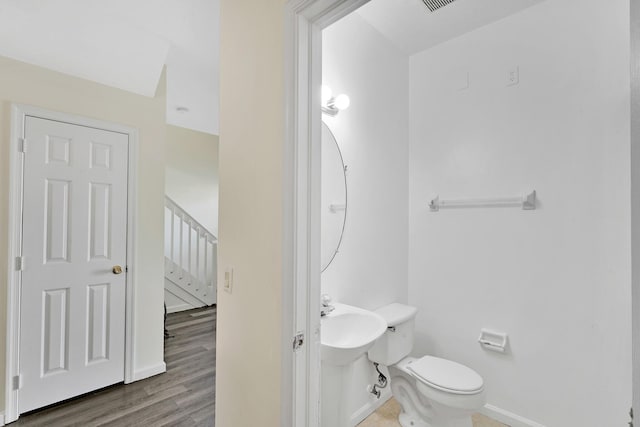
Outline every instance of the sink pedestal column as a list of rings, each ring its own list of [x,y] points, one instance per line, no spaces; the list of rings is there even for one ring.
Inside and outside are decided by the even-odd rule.
[[[351,398],[350,387],[352,386],[353,368],[353,363],[340,366],[333,365],[323,362],[321,366],[321,427],[350,427],[350,419],[349,408],[351,407],[350,396]]]

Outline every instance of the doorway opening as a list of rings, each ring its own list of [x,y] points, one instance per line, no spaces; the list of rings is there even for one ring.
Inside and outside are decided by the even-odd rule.
[[[474,38],[458,37],[445,48],[441,46],[412,59],[417,73],[411,93],[413,133],[432,143],[430,150],[413,143],[412,206],[408,216],[413,219],[412,233],[422,238],[413,238],[408,245],[413,248],[410,288],[404,296],[405,302],[416,301],[423,319],[445,323],[444,319],[453,320],[445,311],[457,308],[460,301],[465,313],[477,313],[477,325],[462,316],[449,323],[460,326],[456,334],[466,331],[471,339],[445,337],[447,329],[428,329],[421,320],[416,351],[425,354],[429,351],[449,353],[453,359],[478,368],[495,381],[503,375],[495,366],[512,369],[511,361],[516,353],[529,357],[540,352],[533,339],[502,354],[488,352],[476,342],[484,323],[495,322],[496,337],[509,333],[535,337],[538,330],[553,331],[553,324],[540,325],[526,322],[533,316],[522,315],[538,305],[538,313],[547,310],[540,286],[552,284],[554,289],[577,289],[572,295],[582,295],[583,286],[588,283],[596,295],[604,295],[611,307],[624,307],[628,282],[625,245],[628,232],[621,223],[626,223],[628,196],[618,194],[614,202],[620,207],[618,217],[603,212],[604,221],[585,215],[585,220],[594,221],[571,239],[572,245],[591,230],[610,230],[617,238],[597,237],[609,243],[617,256],[576,259],[576,254],[593,255],[599,246],[593,242],[562,252],[567,246],[549,244],[560,232],[548,236],[553,225],[545,222],[552,215],[570,215],[571,208],[558,202],[564,195],[575,194],[568,188],[561,192],[559,184],[570,184],[560,179],[548,180],[550,176],[529,168],[512,166],[529,164],[526,159],[535,158],[561,176],[562,171],[553,163],[566,154],[560,149],[575,141],[575,128],[565,121],[556,122],[559,113],[582,111],[585,101],[565,85],[550,92],[553,81],[536,63],[565,76],[566,57],[556,44],[536,37],[535,28],[548,23],[553,34],[579,44],[578,34],[589,34],[589,28],[579,26],[577,33],[567,34],[563,26],[547,19],[555,12],[564,19],[575,19],[567,3],[543,1],[474,32]],[[287,173],[285,194],[293,194],[285,210],[291,214],[286,258],[294,260],[285,269],[292,298],[284,304],[293,310],[285,325],[285,337],[304,331],[309,347],[299,349],[291,358],[295,370],[291,374],[294,387],[308,404],[295,406],[303,412],[308,426],[318,422],[322,402],[315,391],[322,386],[319,377],[321,357],[316,350],[321,347],[320,295],[324,290],[323,278],[313,260],[320,259],[319,248],[321,237],[319,188],[321,116],[321,84],[328,83],[336,93],[348,93],[351,99],[351,108],[337,117],[344,123],[334,123],[336,139],[352,146],[362,138],[345,123],[348,116],[353,120],[367,106],[396,119],[385,91],[387,84],[364,88],[369,72],[351,67],[358,75],[348,83],[344,73],[335,73],[332,81],[323,81],[324,65],[322,31],[346,16],[365,2],[294,2],[290,7],[287,80],[288,142],[287,164],[292,164]],[[603,113],[617,124],[607,128],[615,137],[615,147],[604,146],[601,139],[585,133],[586,138],[608,156],[603,164],[597,155],[590,160],[609,172],[623,185],[627,185],[625,164],[628,141],[621,135],[626,123],[624,114],[614,117],[615,106],[626,103],[625,63],[628,52],[615,52],[618,63],[603,61],[597,63],[621,76],[616,85],[618,98],[612,101],[606,93],[597,91],[602,100],[590,113]],[[429,201],[436,207],[439,194],[444,201],[476,199],[485,200],[505,199],[531,194],[536,189],[540,199],[534,211],[489,207],[443,211],[430,210]],[[534,408],[524,409],[509,404],[509,395],[504,387],[501,398],[504,407],[484,407],[493,417],[507,423],[523,422],[536,425],[531,418],[563,424],[561,415],[548,413]],[[384,264],[372,262],[358,279],[367,288],[359,293],[370,299],[366,304],[372,309],[385,302],[372,301],[381,296],[387,298],[388,289],[374,288],[375,276],[370,272]],[[609,318],[595,310],[575,314],[583,317],[583,325],[595,320],[603,325],[616,322],[622,332],[628,329],[627,314],[623,309],[617,319]],[[608,411],[621,420],[628,416],[628,387],[624,387]],[[363,171],[366,166],[358,167],[348,147],[343,154],[349,167],[348,186],[359,180],[365,182]],[[602,287],[602,281],[591,280],[600,274],[609,276],[608,262],[617,265],[619,274],[614,277],[617,295]],[[334,262],[348,253],[355,220],[349,216],[340,250]],[[390,217],[399,205],[392,203],[385,207],[383,192],[377,192],[381,206],[359,210],[366,215],[389,208]],[[518,373],[527,376],[525,384],[541,384],[543,375],[531,375],[535,371],[533,362],[530,370],[522,370]],[[607,36],[619,41],[624,51],[628,35],[607,26]],[[356,298],[347,289],[335,287],[333,300]],[[540,123],[551,124],[564,133],[539,135]],[[490,314],[481,307],[491,307],[496,300],[504,307],[519,307],[520,311],[496,310]],[[595,60],[593,50],[576,55],[574,59],[587,64]],[[394,137],[386,135],[389,158],[399,150]],[[497,117],[513,117],[518,124],[507,129],[499,124]],[[558,256],[550,258],[571,260],[559,268],[549,259],[550,249],[558,250]],[[613,338],[623,350],[617,356],[627,361],[626,343],[619,335]],[[620,380],[630,377],[628,364],[616,365]],[[533,260],[548,264],[548,268],[532,271],[526,268]],[[486,251],[486,242],[498,237],[504,245]],[[544,108],[531,100],[544,93],[550,101]],[[368,67],[372,74],[395,62],[381,60],[377,67]],[[588,75],[594,81],[584,82],[584,90],[599,86],[597,76]],[[570,384],[580,383],[565,371],[556,372]],[[583,179],[598,179],[584,163]],[[453,2],[433,14],[446,12],[464,2]],[[592,355],[589,339],[576,344]],[[596,270],[586,281],[580,280],[585,268]],[[556,369],[557,365],[547,360],[537,368]],[[369,124],[372,129],[386,117],[375,116]],[[576,333],[588,336],[594,332],[575,326]],[[371,238],[368,250],[374,250],[381,240]],[[610,353],[596,349],[599,358],[609,360]],[[350,202],[357,197],[358,191],[349,187]],[[527,245],[520,245],[515,236],[526,236]],[[356,215],[358,208],[349,204],[349,215]],[[389,23],[388,14],[379,14],[378,18]],[[573,306],[573,300],[568,297],[562,305]],[[509,259],[504,269],[498,269],[503,259]],[[427,288],[435,291],[436,298],[430,298]],[[585,361],[578,354],[567,359]],[[626,11],[625,5],[619,5],[621,17]],[[360,31],[356,38],[360,43],[364,36]],[[587,9],[596,16],[594,4]],[[557,318],[564,314],[555,306]],[[548,61],[548,55],[553,55],[558,61]],[[522,276],[521,271],[531,271],[531,275]],[[469,263],[457,263],[463,256]],[[537,142],[526,141],[532,134]],[[346,44],[348,37],[336,38]],[[606,49],[596,43],[593,49]],[[597,182],[606,188],[607,180]],[[390,171],[378,168],[381,175]],[[406,276],[392,282],[404,282]],[[525,304],[519,295],[527,295]],[[491,316],[500,312],[500,320]],[[388,180],[394,180],[393,173],[389,173]],[[548,235],[547,244],[540,239]],[[445,289],[447,283],[458,284]],[[588,124],[578,129],[591,129]],[[469,282],[475,285],[464,289]],[[624,186],[619,193],[627,193]],[[575,405],[579,402],[566,399]],[[377,91],[385,95],[377,97]]]

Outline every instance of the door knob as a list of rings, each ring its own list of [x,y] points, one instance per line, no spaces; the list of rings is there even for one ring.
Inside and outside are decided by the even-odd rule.
[[[113,274],[121,274],[122,272],[122,267],[119,265],[115,265],[112,270]]]

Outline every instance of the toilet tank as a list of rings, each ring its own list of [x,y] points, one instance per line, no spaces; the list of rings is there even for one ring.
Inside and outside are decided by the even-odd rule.
[[[377,340],[368,352],[368,358],[372,361],[387,366],[393,365],[411,353],[413,345],[415,317],[417,313],[418,308],[398,303],[393,303],[382,307],[375,311],[386,320],[388,327],[387,331]]]

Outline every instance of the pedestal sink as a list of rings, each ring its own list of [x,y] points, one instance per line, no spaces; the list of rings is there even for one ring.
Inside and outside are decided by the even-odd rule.
[[[322,362],[335,365],[345,365],[352,362],[365,353],[382,334],[386,331],[387,325],[385,320],[377,314],[360,308],[344,304],[335,303],[333,311],[321,319],[321,358]]]
[[[386,321],[378,314],[356,307],[344,304],[334,303],[334,311],[321,318],[321,354],[322,370],[321,423],[322,427],[346,427],[352,425],[351,415],[351,401],[353,382],[354,366],[359,363],[358,367],[366,366],[366,353],[373,344],[387,329]]]

